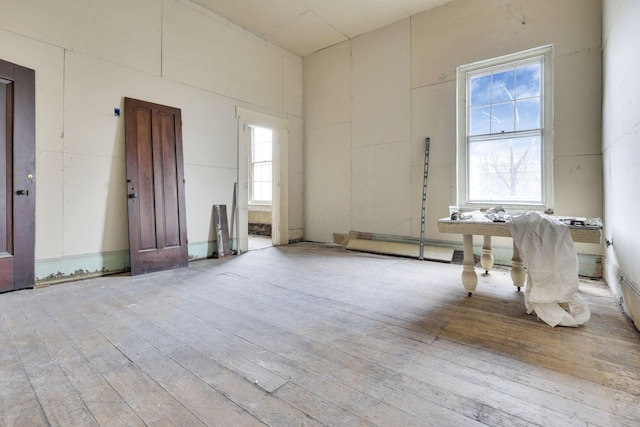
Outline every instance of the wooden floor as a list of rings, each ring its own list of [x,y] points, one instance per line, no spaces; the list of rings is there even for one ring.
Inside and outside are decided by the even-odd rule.
[[[462,266],[352,252],[338,246],[303,243],[278,248],[272,247],[224,259],[193,262],[188,268],[139,276],[105,277],[0,295],[0,426],[180,425],[259,426],[455,426],[478,425],[507,426],[640,426],[640,336],[604,285],[598,282],[581,282],[582,295],[592,310],[591,322],[577,329],[550,327],[524,312],[523,294],[516,292],[505,269],[480,277],[477,292],[469,299],[459,280]]]

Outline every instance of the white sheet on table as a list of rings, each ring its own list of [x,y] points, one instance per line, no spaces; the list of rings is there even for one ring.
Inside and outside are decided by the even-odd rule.
[[[508,225],[515,244],[527,269],[527,281],[525,293],[525,306],[528,313],[536,312],[537,316],[551,326],[578,326],[588,321],[590,317],[590,312],[586,304],[579,298],[578,263],[577,253],[569,229],[557,220],[533,211],[527,211],[512,216]],[[568,310],[563,309],[559,304],[565,305]]]

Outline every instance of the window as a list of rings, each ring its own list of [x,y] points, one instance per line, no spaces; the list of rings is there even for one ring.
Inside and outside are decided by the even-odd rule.
[[[249,197],[250,203],[270,205],[272,200],[272,151],[273,132],[271,129],[254,126],[250,126],[251,136],[251,143],[250,164],[249,171],[250,175],[249,182]]]
[[[514,208],[549,208],[553,206],[552,159],[553,131],[552,126],[552,62],[553,56],[552,45],[507,56],[458,67],[457,79],[458,89],[458,204],[465,206],[501,205]]]

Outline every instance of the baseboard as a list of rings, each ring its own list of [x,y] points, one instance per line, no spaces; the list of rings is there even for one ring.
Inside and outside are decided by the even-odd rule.
[[[618,300],[625,312],[631,319],[634,323],[637,329],[640,330],[640,285],[629,277],[618,265],[610,261],[605,257],[603,261],[604,267],[604,279]]]
[[[304,241],[304,231],[301,227],[297,229],[290,229],[289,232],[289,243],[296,243]]]
[[[340,233],[334,233],[333,238],[334,243],[338,244],[347,245],[350,239],[357,239],[372,240],[386,242],[391,242],[419,244],[420,239],[416,237],[363,232],[356,231],[352,231],[348,234]],[[578,254],[579,270],[579,276],[597,279],[603,278],[602,265],[602,256],[595,254]],[[509,266],[510,268],[513,249],[511,245],[507,247],[497,246],[493,246],[492,251],[494,258],[494,265]],[[432,239],[425,239],[424,245],[428,246],[450,248],[458,251],[462,251],[463,247],[461,242],[456,242]],[[474,255],[482,255],[482,245],[474,245]]]
[[[130,271],[129,250],[122,250],[93,254],[87,254],[35,260],[35,276],[36,286],[43,286],[57,283],[126,272]],[[206,241],[204,242],[189,243],[188,248],[189,261],[208,258],[212,257],[217,251],[217,241]]]
[[[218,248],[217,247],[217,241],[205,241],[201,242],[189,243],[188,246],[189,260],[191,261],[201,259],[210,258],[216,256]],[[233,247],[231,241],[229,241],[230,247]]]
[[[130,262],[128,250],[91,254],[87,254],[36,260],[35,263],[35,275],[36,285],[38,286],[79,279],[112,274],[130,271]]]

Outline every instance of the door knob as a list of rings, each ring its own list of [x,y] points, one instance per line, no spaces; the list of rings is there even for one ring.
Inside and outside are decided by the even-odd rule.
[[[16,195],[28,195],[29,193],[29,191],[27,190],[17,190],[16,193]]]
[[[129,194],[128,197],[132,199],[137,198],[138,196],[138,194],[136,193],[131,193],[133,194]]]

